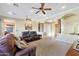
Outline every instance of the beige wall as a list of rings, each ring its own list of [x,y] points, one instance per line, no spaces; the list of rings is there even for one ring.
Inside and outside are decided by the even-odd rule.
[[[33,21],[32,24],[33,27],[32,28],[33,31],[37,31],[38,33],[38,22]]]
[[[77,32],[78,28],[79,25],[77,25],[78,21],[77,23],[78,17],[77,16],[73,16],[65,19],[62,19],[62,33],[72,33]]]
[[[21,35],[24,30],[25,32],[25,20],[12,19],[8,18],[2,18],[2,20],[0,22],[0,29],[1,27],[0,32],[3,36],[5,29],[4,20],[10,21],[14,21],[15,22],[14,33],[15,34],[17,35],[15,36],[20,36]],[[38,31],[38,22],[33,21],[32,24],[33,27],[32,28],[33,31]]]
[[[20,36],[21,34],[25,29],[24,24],[25,26],[25,21],[23,20],[15,20],[15,32],[16,36]]]
[[[55,22],[53,22],[52,25],[52,35],[54,38],[55,34]]]
[[[25,20],[11,19],[9,18],[2,18],[2,26],[1,24],[2,28],[2,32],[3,34],[5,30],[4,25],[4,21],[5,19],[9,21],[10,20],[11,21],[12,20],[13,21],[14,20],[15,23],[14,32],[16,35],[17,36],[21,36],[23,31],[25,31]],[[55,32],[55,23],[52,23],[48,24],[44,23],[44,32],[42,34],[45,32],[47,32],[48,35],[51,36],[49,35],[54,36]],[[33,31],[37,31],[38,33],[38,22],[34,21],[32,21],[32,29]]]
[[[17,36],[20,36],[21,35],[23,31],[27,31],[25,29],[25,20],[16,20],[16,31],[15,32]],[[38,31],[38,22],[36,22],[32,21],[32,30],[34,31]]]

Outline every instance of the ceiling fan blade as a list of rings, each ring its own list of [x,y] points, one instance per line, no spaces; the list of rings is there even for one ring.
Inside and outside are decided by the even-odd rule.
[[[44,10],[53,10],[50,8],[44,8]]]
[[[35,14],[39,13],[41,11],[37,11]]]
[[[38,8],[32,7],[32,9],[40,9]]]
[[[41,8],[43,11],[45,3],[41,3]]]
[[[46,14],[45,11],[42,11],[43,14]]]

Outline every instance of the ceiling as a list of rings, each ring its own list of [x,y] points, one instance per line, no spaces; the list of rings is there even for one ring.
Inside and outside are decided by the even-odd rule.
[[[27,16],[32,19],[35,20],[40,20],[45,19],[49,17],[54,17],[52,16],[65,11],[68,10],[78,7],[79,7],[79,4],[77,3],[47,3],[46,2],[45,7],[49,7],[53,9],[50,11],[46,11],[46,15],[44,15],[40,12],[37,14],[34,13],[38,10],[33,10],[32,7],[36,7],[39,8],[40,7],[40,3],[18,3],[19,6],[17,7],[15,6],[11,3],[0,3],[0,14],[1,16],[5,16],[15,18],[25,19]]]

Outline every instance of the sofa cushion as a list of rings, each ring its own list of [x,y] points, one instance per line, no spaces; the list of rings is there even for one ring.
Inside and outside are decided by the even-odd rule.
[[[16,46],[20,49],[24,49],[29,46],[28,45],[24,40],[16,40]]]
[[[4,36],[0,38],[0,55],[14,55],[16,51],[15,43],[15,39],[13,34],[6,34],[8,35],[4,35]]]
[[[31,31],[30,34],[32,36],[36,36],[37,35],[36,31]]]
[[[22,35],[23,38],[29,37],[30,35],[29,31],[25,32],[23,32]]]

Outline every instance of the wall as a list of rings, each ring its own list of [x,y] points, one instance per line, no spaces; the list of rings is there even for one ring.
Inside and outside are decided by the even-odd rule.
[[[9,21],[13,20],[12,21],[14,20],[15,24],[14,30],[14,34],[17,36],[21,36],[23,31],[27,31],[25,29],[25,20],[13,19],[7,18],[3,18],[2,21],[2,33],[4,33],[5,29],[4,25],[4,21],[5,19]],[[44,28],[42,34],[45,32],[46,32],[48,36],[54,36],[55,32],[55,23],[42,23],[44,24]],[[33,31],[37,31],[38,33],[38,23],[40,22],[32,21],[32,29]]]
[[[5,30],[4,25],[4,20],[3,19],[5,18],[1,18],[1,25],[0,23],[1,27],[1,35],[3,35]]]
[[[76,30],[77,28],[76,33],[79,33],[79,15],[78,13],[78,17],[76,25]]]
[[[33,31],[37,31],[38,33],[38,22],[33,21],[32,24],[33,27],[32,28]]]
[[[25,20],[13,19],[3,17],[1,21],[0,22],[0,26],[1,30],[0,28],[0,34],[2,34],[3,36],[5,29],[4,19],[5,20],[10,21],[14,21],[15,22],[14,33],[16,36],[21,36],[23,31],[27,31],[25,29]],[[33,21],[32,24],[33,27],[32,28],[33,31],[38,31],[38,22]]]
[[[53,22],[52,25],[52,35],[54,38],[55,34],[55,22]]]
[[[77,16],[73,16],[65,19],[62,19],[62,24],[63,30],[62,28],[62,33],[73,33],[77,31],[77,29],[78,29],[76,24],[77,24],[78,17]]]
[[[27,31],[25,29],[25,20],[15,20],[16,24],[15,25],[15,32],[16,36],[21,36],[23,31]],[[38,22],[36,22],[32,21],[32,30],[34,31],[38,31]]]
[[[77,14],[76,16],[72,16],[64,19],[61,19],[61,25],[62,27],[61,34],[59,34],[57,35],[57,39],[68,43],[72,43],[76,40],[79,40],[79,36],[77,35],[72,35],[69,33],[78,33],[79,35],[79,18]]]
[[[15,32],[16,36],[21,36],[23,31],[25,30],[24,23],[26,22],[23,20],[15,20],[16,24],[15,22]]]

